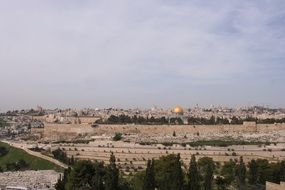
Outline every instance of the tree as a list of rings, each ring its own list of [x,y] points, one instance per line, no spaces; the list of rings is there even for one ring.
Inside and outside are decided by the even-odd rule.
[[[225,183],[228,185],[232,183],[235,179],[235,171],[236,163],[234,161],[230,160],[229,162],[225,162],[223,166],[222,165],[221,174],[224,178]]]
[[[216,181],[215,179],[218,190],[225,190],[226,188],[226,181],[223,177],[219,176],[217,176]]]
[[[285,180],[285,161],[283,161],[285,160],[281,161],[280,166],[280,180],[284,182]]]
[[[102,162],[95,162],[94,166],[95,170],[94,176],[92,178],[92,188],[98,190],[104,190],[104,180],[105,172],[106,174],[105,168]]]
[[[171,189],[175,189],[179,190],[182,189],[184,177],[182,169],[181,159],[180,154],[178,154],[175,159],[174,166],[174,171],[171,176],[171,177],[173,180],[171,185]]]
[[[95,173],[95,170],[92,162],[91,161],[87,161],[83,160],[85,161],[78,161],[73,167],[68,177],[68,183],[66,184],[66,188],[69,190],[76,190],[87,189],[91,189],[92,185],[92,179]]]
[[[107,167],[105,182],[105,190],[117,190],[118,188],[119,172],[119,171],[116,166],[116,162],[115,164],[116,159],[113,153],[112,153],[110,157],[110,163]]]
[[[58,190],[64,190],[64,186],[62,181],[61,176],[60,176],[56,184],[55,185],[55,189]]]
[[[159,190],[178,190],[182,189],[184,176],[181,165],[180,155],[170,154],[166,156],[162,156],[159,160],[155,160],[154,166],[155,170],[154,169],[156,186]]]
[[[245,185],[246,171],[246,167],[243,161],[243,159],[244,158],[240,157],[239,165],[237,167],[237,180],[238,188],[240,189],[244,189]]]
[[[72,155],[69,162],[69,165],[73,166],[75,164],[75,160],[73,155]]]
[[[62,177],[60,174],[60,179],[59,177],[57,184],[56,182],[55,189],[58,190],[65,190],[65,187],[68,181],[68,176],[71,170],[70,166],[69,168],[64,170],[64,173]]]
[[[59,148],[55,149],[57,150],[52,151],[52,153],[55,159],[56,159],[64,163],[69,164],[70,164],[70,160],[67,156],[67,155],[64,151]]]
[[[29,165],[25,160],[21,159],[16,163],[17,170],[23,170],[27,169]]]
[[[188,190],[199,190],[200,188],[199,181],[199,177],[197,165],[196,160],[194,155],[192,155],[191,158],[189,169],[188,176],[189,182],[188,186]]]
[[[207,189],[211,190],[212,189],[213,175],[215,167],[215,164],[212,158],[208,157],[203,157],[198,160],[198,165],[200,174],[203,176],[203,185],[204,189],[209,190]]]
[[[6,149],[8,148],[0,146],[0,157],[4,156],[5,155],[10,151]]]
[[[255,185],[256,183],[257,185],[258,173],[258,167],[256,161],[253,159],[248,165],[249,170],[248,173],[248,180],[249,184]]]
[[[213,168],[209,163],[207,166],[206,174],[204,178],[204,189],[207,190],[212,190],[213,188],[212,181],[213,183],[213,172],[214,172]]]
[[[120,133],[115,133],[115,136],[113,137],[113,141],[118,141],[122,139],[122,134]]]
[[[269,164],[268,160],[264,159],[257,159],[256,161],[258,168],[258,178],[257,182],[260,184],[266,185],[265,184],[267,179],[268,173],[267,175],[269,168]]]
[[[142,189],[145,190],[154,190],[155,188],[155,183],[154,168],[154,161],[148,160],[147,165],[147,167],[145,175],[143,187]]]
[[[144,185],[144,181],[146,173],[146,171],[139,171],[133,175],[129,182],[131,186],[134,190],[142,190]]]

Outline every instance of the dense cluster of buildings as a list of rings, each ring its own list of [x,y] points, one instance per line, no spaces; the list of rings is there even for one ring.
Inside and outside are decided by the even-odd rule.
[[[98,120],[106,120],[112,116],[118,116],[123,115],[131,117],[138,116],[136,117],[151,118],[166,118],[169,120],[172,118],[181,118],[184,124],[187,124],[187,120],[191,117],[196,118],[203,118],[207,119],[212,118],[222,118],[227,119],[230,121],[233,117],[241,119],[249,118],[264,119],[285,119],[285,109],[274,109],[257,106],[244,108],[235,108],[217,107],[203,108],[196,106],[192,108],[184,109],[178,105],[177,107],[170,109],[164,109],[156,107],[149,109],[120,109],[116,108],[98,109],[43,109],[41,106],[35,109],[10,111],[0,114],[0,119],[4,120],[8,125],[0,127],[0,136],[18,137],[18,135],[29,134],[32,128],[43,128],[45,123],[70,124],[91,124]]]
[[[244,118],[251,117],[260,119],[273,118],[278,119],[285,118],[285,109],[279,108],[274,109],[258,106],[238,108],[218,107],[212,106],[208,108],[204,108],[197,106],[190,108],[184,108],[184,109],[179,106],[174,108],[166,109],[155,107],[148,109],[141,109],[137,108],[133,109],[121,109],[117,108],[93,109],[44,109],[40,107],[36,109],[24,110],[9,111],[0,115],[16,115],[14,116],[21,115],[54,115],[68,117],[85,117],[83,116],[92,117],[96,117],[107,118],[112,115],[124,115],[133,116],[135,115],[145,117],[156,117],[154,118],[163,117],[167,117],[172,115],[175,110],[179,112],[183,112],[184,116],[189,117],[194,117],[209,118],[213,116],[215,117],[230,118],[235,117],[240,118]]]

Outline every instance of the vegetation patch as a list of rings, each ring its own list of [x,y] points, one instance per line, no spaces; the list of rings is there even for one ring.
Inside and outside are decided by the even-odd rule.
[[[67,144],[89,144],[90,141],[94,141],[92,140],[78,139],[76,140],[68,141],[64,140],[58,141],[53,142],[53,144],[62,144],[60,143],[64,144],[62,143]]]
[[[113,141],[118,141],[122,139],[122,134],[120,133],[116,133],[114,137],[113,136]]]
[[[15,166],[15,164],[22,165],[20,166],[25,166],[25,169],[34,170],[51,170],[62,171],[63,169],[59,166],[55,165],[55,164],[43,159],[31,155],[27,153],[23,150],[9,146],[8,144],[1,142],[0,143],[0,147],[3,147],[9,151],[4,155],[0,157],[0,167],[1,167],[3,171],[7,171],[7,165],[9,171],[10,166]]]
[[[229,141],[215,140],[212,140],[208,141],[200,141],[190,142],[186,143],[193,147],[200,146],[212,146],[225,147],[235,145],[259,145],[268,144],[267,142],[253,141],[234,141],[236,140]]]
[[[197,141],[180,143],[176,142],[164,142],[160,143],[154,142],[141,142],[138,144],[142,145],[146,145],[161,144],[165,146],[182,145],[180,146],[186,147],[186,145],[188,145],[192,147],[205,146],[213,146],[222,147],[226,147],[234,145],[268,145],[272,144],[268,142],[256,141],[247,141],[229,140],[225,140],[227,141],[221,140],[211,140],[207,141],[201,140],[203,141]],[[273,141],[272,143],[274,143]]]

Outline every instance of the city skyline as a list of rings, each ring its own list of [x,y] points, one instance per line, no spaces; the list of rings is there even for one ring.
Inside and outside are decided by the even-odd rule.
[[[96,107],[149,108],[155,105],[159,107],[168,108],[178,105],[188,108],[197,104],[206,107],[212,104],[231,107],[257,105],[273,107],[285,107],[284,95],[285,91],[285,22],[285,2],[281,0],[271,1],[230,1],[222,0],[217,2],[207,1],[126,1],[46,1],[0,1],[0,61],[1,69],[0,80],[1,92],[0,111],[35,107],[37,104],[49,108],[73,108]]]

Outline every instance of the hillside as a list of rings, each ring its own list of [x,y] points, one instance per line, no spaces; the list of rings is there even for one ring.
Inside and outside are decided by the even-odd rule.
[[[61,171],[63,170],[61,167],[54,164],[46,160],[30,155],[24,151],[20,149],[12,147],[5,143],[1,142],[0,143],[0,147],[4,147],[9,150],[9,152],[0,158],[0,167],[5,170],[7,162],[8,163],[15,163],[19,161],[21,159],[25,161],[28,165],[28,169],[33,170],[52,170]]]

